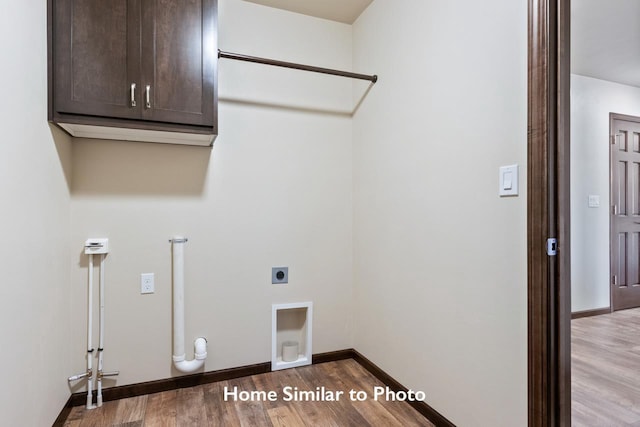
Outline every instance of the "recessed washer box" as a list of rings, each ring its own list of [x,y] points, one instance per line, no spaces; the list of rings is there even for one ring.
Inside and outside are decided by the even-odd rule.
[[[272,304],[272,356],[271,365],[272,371],[307,365],[312,364],[312,334],[313,302],[304,302],[277,304]],[[286,354],[287,348],[290,344],[296,344],[298,354],[289,359]]]

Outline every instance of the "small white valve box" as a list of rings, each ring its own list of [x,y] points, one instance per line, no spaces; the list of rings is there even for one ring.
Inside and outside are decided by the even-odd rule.
[[[107,254],[109,251],[108,238],[89,238],[85,243],[85,254]]]

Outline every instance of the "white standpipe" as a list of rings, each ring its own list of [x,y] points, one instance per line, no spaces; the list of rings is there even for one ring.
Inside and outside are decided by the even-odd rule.
[[[175,237],[171,240],[172,244],[173,272],[173,359],[174,365],[179,371],[187,373],[194,372],[202,367],[207,356],[207,340],[201,336],[194,341],[194,348],[195,358],[192,360],[186,360],[185,348],[184,327],[185,323],[184,316],[185,311],[184,306],[184,245],[188,239],[181,237]]]

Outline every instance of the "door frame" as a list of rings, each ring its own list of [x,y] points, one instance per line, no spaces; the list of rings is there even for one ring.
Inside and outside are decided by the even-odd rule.
[[[570,202],[569,198],[570,62],[570,0],[528,0],[528,198],[527,202],[528,330],[528,426],[570,426],[571,421],[570,286]],[[556,238],[558,243],[557,256],[546,255],[547,238]]]

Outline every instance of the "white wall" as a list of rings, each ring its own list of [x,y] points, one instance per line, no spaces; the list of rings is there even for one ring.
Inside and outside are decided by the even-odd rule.
[[[271,304],[312,300],[314,304],[313,352],[317,353],[352,347],[352,124],[347,112],[352,110],[351,83],[344,79],[221,59],[219,135],[212,150],[205,148],[78,139],[73,145],[72,226],[71,242],[74,322],[72,363],[76,371],[84,367],[84,316],[87,262],[81,251],[86,237],[109,237],[112,250],[107,259],[107,311],[105,370],[120,369],[118,380],[107,385],[121,385],[170,377],[179,374],[172,370],[170,237],[182,233],[190,239],[185,248],[186,278],[186,321],[187,357],[192,357],[191,340],[201,335],[210,340],[206,371],[270,361]],[[220,46],[223,50],[329,67],[349,69],[352,61],[351,26],[294,14],[238,0],[222,0],[219,6]],[[139,295],[140,273],[155,272],[156,294]],[[271,286],[271,266],[289,266],[289,285]]]
[[[578,311],[610,307],[609,275],[609,144],[609,113],[616,113],[640,116],[640,88],[633,87],[573,74],[571,78],[571,231],[572,258],[571,262],[572,274],[572,311]],[[600,195],[600,208],[588,208],[588,195]]]
[[[459,426],[521,426],[527,424],[526,146],[527,136],[527,3],[508,0],[468,1],[375,0],[354,25],[354,69],[378,73],[380,77],[354,118],[354,203],[355,347],[407,387],[427,392],[426,402]],[[502,199],[498,197],[498,166],[520,163],[520,197]]]
[[[3,129],[0,145],[0,233],[2,240],[0,247],[0,334],[2,345],[1,358],[0,412],[3,425],[45,426],[51,425],[69,397],[66,376],[71,374],[68,345],[70,341],[70,270],[68,261],[70,204],[67,181],[70,177],[70,142],[61,132],[48,128],[47,116],[46,2],[28,1],[6,8],[0,16],[0,50],[4,58],[0,72],[3,101],[0,105],[0,123]]]

